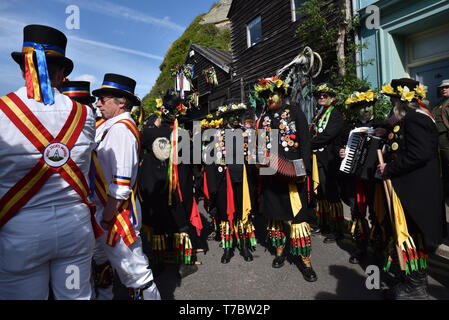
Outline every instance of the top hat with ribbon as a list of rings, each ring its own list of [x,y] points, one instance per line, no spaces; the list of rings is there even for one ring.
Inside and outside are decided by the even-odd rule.
[[[95,102],[96,98],[90,95],[90,82],[86,81],[67,81],[62,83],[62,93],[67,96],[76,101],[83,104],[90,104]]]
[[[121,75],[110,73],[104,75],[103,83],[101,88],[91,92],[95,96],[102,96],[106,94],[109,94],[116,97],[124,97],[128,99],[132,102],[133,106],[141,106],[141,101],[134,93],[136,85],[136,81],[128,77]]]
[[[73,62],[65,56],[65,51],[67,42],[67,38],[61,31],[47,26],[39,25],[29,25],[24,27],[23,31],[24,37],[22,52],[12,52],[11,56],[19,65],[23,65],[26,74],[27,94],[29,98],[33,98],[37,101],[42,101],[46,104],[54,104],[54,99],[48,73],[47,62],[55,63],[64,67],[64,76],[68,76],[73,71]]]

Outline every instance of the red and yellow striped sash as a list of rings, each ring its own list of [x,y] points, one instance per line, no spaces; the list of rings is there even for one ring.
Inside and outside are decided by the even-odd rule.
[[[132,188],[132,192],[130,197],[128,200],[124,201],[110,225],[107,238],[107,244],[114,247],[120,236],[128,247],[133,244],[137,239],[132,223],[129,217],[130,214],[137,226],[137,214],[135,202],[135,198],[137,193],[137,179]],[[93,158],[95,169],[95,191],[100,202],[105,206],[109,192],[108,183],[102,171],[101,166],[97,158],[96,153],[94,153]],[[141,142],[140,131],[132,120],[124,119],[113,124],[123,123],[130,130],[135,137],[138,143],[138,151],[140,154]],[[131,178],[114,176],[113,183],[130,186]],[[97,128],[105,122],[97,121]],[[102,140],[103,140],[110,128],[103,134]]]
[[[20,99],[17,95],[11,93],[6,96],[0,98],[0,108],[11,121],[36,148],[42,155],[37,164],[0,199],[0,227],[2,226],[18,212],[40,189],[46,182],[53,173],[58,172],[61,176],[80,196],[83,201],[90,209],[95,236],[99,236],[103,233],[96,223],[94,216],[95,210],[95,206],[88,200],[89,188],[86,180],[82,172],[73,160],[68,156],[67,160],[64,164],[57,167],[53,167],[47,164],[44,160],[44,151],[50,144],[57,143],[65,145],[69,151],[73,148],[84,126],[87,114],[86,108],[82,105],[74,101],[71,112],[59,134],[54,138],[26,105]]]

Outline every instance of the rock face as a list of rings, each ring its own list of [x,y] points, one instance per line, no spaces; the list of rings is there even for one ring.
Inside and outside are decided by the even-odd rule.
[[[229,23],[230,23],[227,17],[228,12],[232,3],[232,0],[220,0],[204,17],[202,21],[199,23],[204,24],[211,23],[215,24],[216,27],[220,29],[225,28],[229,28]]]

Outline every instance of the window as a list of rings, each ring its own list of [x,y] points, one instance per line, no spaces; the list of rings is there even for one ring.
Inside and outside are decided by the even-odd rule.
[[[300,8],[302,4],[305,0],[291,0],[292,14],[292,22],[294,22],[298,20],[301,16],[297,11]]]
[[[247,27],[247,31],[248,47],[250,47],[254,45],[262,40],[262,34],[261,17],[259,16],[248,24]]]

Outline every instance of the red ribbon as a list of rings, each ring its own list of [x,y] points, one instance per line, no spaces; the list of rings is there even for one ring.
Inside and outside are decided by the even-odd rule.
[[[234,196],[232,187],[232,183],[230,177],[229,170],[226,170],[227,190],[227,209],[228,221],[230,222],[231,230],[232,228],[233,215],[235,211],[234,202]]]
[[[199,238],[201,233],[202,227],[202,223],[200,215],[196,201],[195,196],[193,196],[193,202],[191,214],[190,219],[191,224],[196,228],[197,234]]]

